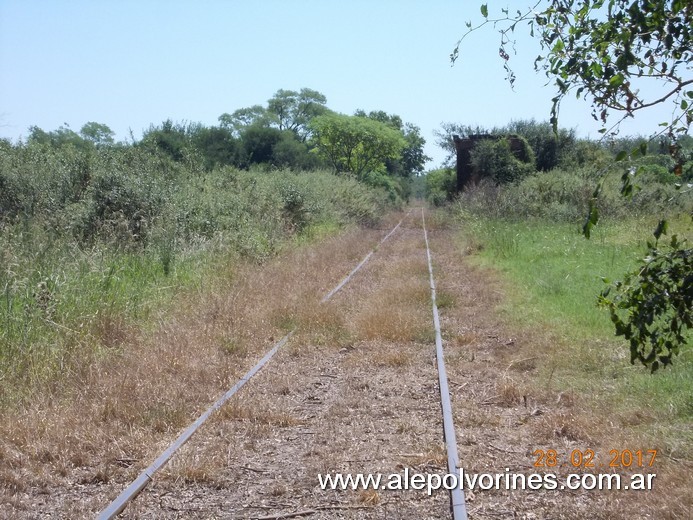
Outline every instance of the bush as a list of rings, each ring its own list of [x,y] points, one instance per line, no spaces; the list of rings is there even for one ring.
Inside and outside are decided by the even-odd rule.
[[[457,185],[457,180],[456,173],[451,167],[429,171],[425,178],[425,188],[426,196],[430,203],[437,207],[451,201],[455,197]]]
[[[14,178],[7,176],[0,170],[0,222],[12,220],[18,216],[22,208],[21,198],[20,194],[21,190]]]
[[[504,138],[496,140],[491,139],[479,141],[471,151],[471,164],[481,179],[487,178],[492,179],[499,183],[507,183],[521,180],[535,171],[535,160],[533,152],[525,140],[521,138],[523,146],[521,159],[515,156],[510,146],[509,140]]]
[[[9,146],[0,142],[0,262],[12,267],[0,270],[0,285],[3,289],[0,322],[0,380],[9,383],[0,389],[0,405],[6,388],[14,388],[44,377],[57,379],[71,373],[73,359],[82,366],[102,348],[114,346],[99,330],[111,316],[125,324],[145,316],[173,290],[200,281],[204,270],[227,265],[236,256],[259,262],[272,256],[287,242],[299,236],[310,238],[315,229],[330,230],[353,223],[375,226],[389,203],[388,193],[346,176],[339,177],[324,171],[297,173],[288,170],[244,171],[226,167],[205,171],[200,163],[174,161],[166,152],[142,147],[108,147],[81,151],[69,145],[58,147],[36,144]]]
[[[90,242],[99,236],[122,246],[127,246],[135,242],[145,243],[151,225],[162,209],[167,196],[165,185],[145,176],[138,176],[116,170],[98,175],[94,181],[83,204],[79,217],[75,224],[76,231],[81,239]]]
[[[536,158],[536,169],[540,171],[548,171],[557,167],[564,157],[568,155],[573,148],[576,140],[574,131],[560,128],[558,134],[554,133],[552,125],[548,122],[539,122],[532,120],[513,121],[499,133],[506,133],[517,134],[523,137],[534,151]]]
[[[372,171],[364,174],[361,181],[367,185],[375,188],[379,188],[387,195],[389,203],[393,205],[398,205],[402,203],[405,198],[405,191],[403,185],[404,179],[398,178],[379,172]]]
[[[494,218],[524,219],[529,218],[544,218],[554,221],[581,223],[587,214],[589,202],[592,197],[599,172],[593,168],[578,168],[574,169],[558,169],[547,172],[539,172],[529,176],[519,182],[508,184],[498,185],[488,180],[465,190],[459,197],[459,208],[465,211]],[[660,212],[666,214],[675,213],[689,208],[691,202],[679,196],[674,185],[660,183],[645,177],[641,179],[641,189],[637,191],[630,200],[620,196],[620,181],[614,176],[609,176],[606,181],[597,203],[601,215],[608,218],[619,218],[645,215]]]

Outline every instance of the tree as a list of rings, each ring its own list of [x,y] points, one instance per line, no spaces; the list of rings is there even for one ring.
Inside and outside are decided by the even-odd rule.
[[[434,206],[440,206],[447,202],[451,201],[456,193],[457,179],[454,169],[450,168],[442,168],[427,172],[425,179],[425,192],[428,199]]]
[[[488,129],[478,126],[473,126],[450,123],[444,123],[441,130],[435,132],[438,139],[436,143],[449,153],[446,163],[450,164],[456,155],[455,143],[450,139],[450,135],[457,135],[464,138],[476,134],[490,134],[495,136],[518,135],[525,139],[535,154],[536,164],[536,169],[540,171],[547,171],[556,167],[571,155],[576,142],[575,133],[572,129],[559,128],[554,132],[550,123],[546,122],[538,122],[534,119],[512,121],[505,126]]]
[[[218,166],[228,165],[232,165],[236,163],[238,152],[238,141],[233,137],[232,133],[229,129],[221,127],[201,127],[191,136],[192,145],[202,154],[205,170],[211,170]]]
[[[236,110],[232,113],[223,113],[218,119],[222,128],[230,130],[235,137],[240,137],[242,133],[250,127],[263,127],[292,132],[299,141],[304,142],[308,139],[310,132],[309,123],[314,117],[331,112],[326,106],[326,97],[319,92],[308,88],[303,88],[299,92],[281,89],[276,92],[273,97],[268,100],[266,108],[260,105],[256,105]]]
[[[252,125],[269,126],[271,118],[266,109],[260,105],[255,105],[251,107],[238,109],[231,114],[225,113],[218,117],[221,127],[229,130],[233,133],[235,137],[238,137],[244,128]]]
[[[515,43],[511,38],[518,25],[527,25],[531,36],[537,38],[545,54],[535,58],[535,69],[543,71],[556,87],[556,95],[552,98],[551,123],[556,132],[560,105],[566,95],[573,94],[591,103],[593,117],[603,124],[602,134],[614,133],[624,119],[656,105],[669,107],[672,116],[652,138],[665,134],[672,140],[672,151],[676,152],[678,139],[689,131],[693,117],[693,4],[688,0],[552,0],[539,2],[512,15],[504,8],[499,18],[490,18],[487,4],[481,5],[482,22],[476,26],[467,21],[467,29],[450,56],[453,63],[459,58],[462,41],[469,34],[491,23],[498,31],[500,36],[500,54],[511,85],[516,81],[507,48]],[[630,341],[631,362],[639,361],[653,370],[671,363],[693,325],[693,254],[688,246],[673,236],[668,246],[660,247],[659,240],[668,228],[663,218],[654,233],[655,238],[640,268],[602,293],[601,304],[609,309],[618,334]],[[596,202],[601,190],[601,182],[595,190],[583,230],[587,238],[599,219]],[[627,168],[623,175],[622,194],[629,197],[636,187]],[[630,152],[623,150],[615,159],[619,162],[648,152],[646,145]],[[615,113],[620,117],[615,124],[608,128],[608,118]],[[664,298],[659,289],[665,289],[671,297]]]
[[[284,167],[304,171],[317,169],[321,166],[319,157],[310,151],[308,144],[299,140],[293,132],[289,131],[283,131],[280,140],[273,145],[272,152],[272,164],[278,167]]]
[[[355,116],[367,118],[378,121],[391,127],[401,133],[405,140],[405,145],[399,158],[386,161],[387,170],[390,174],[408,178],[423,173],[427,161],[432,160],[424,152],[425,139],[421,135],[419,126],[409,123],[404,123],[399,115],[389,114],[383,111],[372,111],[368,113],[361,109],[355,111]]]
[[[151,149],[158,149],[176,161],[181,161],[185,158],[186,152],[190,144],[190,135],[193,131],[190,125],[183,123],[175,123],[170,119],[166,119],[159,127],[152,125],[144,132],[140,145]]]
[[[280,89],[275,94],[268,102],[267,112],[273,116],[279,130],[291,130],[298,136],[300,140],[305,141],[309,133],[309,122],[315,117],[324,114],[329,110],[325,107],[326,97],[319,92],[308,88],[304,88],[299,92]]]
[[[524,149],[523,160],[516,157],[511,148],[507,138],[481,140],[471,151],[471,162],[476,173],[482,178],[490,178],[499,184],[519,181],[535,172],[534,153],[525,140],[521,140]]]
[[[532,119],[513,121],[507,125],[504,133],[519,135],[526,139],[536,156],[536,169],[540,171],[548,171],[558,166],[561,160],[565,158],[572,149],[576,142],[575,133],[573,129],[558,128],[554,132],[549,122],[538,122]]]
[[[82,126],[80,133],[82,138],[92,143],[97,147],[110,145],[114,143],[114,133],[107,125],[94,122],[89,122]]]
[[[274,155],[274,148],[282,139],[283,132],[275,128],[254,124],[244,129],[241,135],[241,141],[243,156],[241,163],[242,167],[247,167],[253,164],[265,163],[272,164]]]
[[[34,143],[52,146],[52,147],[73,146],[78,149],[83,150],[90,148],[90,143],[84,139],[78,134],[71,129],[66,122],[56,130],[47,132],[36,126],[29,127],[29,143]]]
[[[337,114],[329,114],[316,117],[310,122],[310,127],[314,135],[314,141],[320,154],[333,166],[336,172],[341,173],[350,172],[360,178],[366,173],[372,171],[384,171],[386,160],[399,158],[406,143],[401,133],[384,123],[362,117]]]
[[[421,175],[424,171],[426,163],[432,159],[424,153],[424,147],[426,142],[422,135],[419,127],[410,123],[405,123],[403,132],[406,144],[402,151],[401,158],[399,162],[401,166],[401,175],[409,177],[415,175]]]

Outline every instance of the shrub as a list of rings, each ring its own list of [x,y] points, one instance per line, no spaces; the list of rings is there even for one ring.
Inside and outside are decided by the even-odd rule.
[[[405,196],[403,185],[402,186],[403,179],[399,179],[381,172],[371,171],[363,175],[362,180],[365,184],[372,187],[379,188],[384,191],[387,195],[389,202],[394,205],[400,204],[404,200]]]
[[[520,158],[516,157],[511,148],[507,138],[495,140],[483,140],[478,142],[471,152],[471,163],[480,178],[490,178],[499,183],[506,183],[518,181],[529,175],[535,171],[535,160],[534,155],[526,140],[519,138],[524,146]]]
[[[556,135],[550,122],[538,122],[533,119],[514,121],[507,125],[506,132],[520,135],[528,142],[536,157],[536,169],[540,171],[548,171],[557,167],[561,161],[572,149],[576,140],[574,130],[570,129],[559,128]]]
[[[11,220],[18,216],[22,208],[20,192],[20,189],[13,177],[7,176],[0,170],[0,222]]]
[[[440,206],[452,200],[456,193],[457,182],[456,173],[452,168],[443,168],[428,172],[425,178],[425,188],[426,196],[430,203],[436,206]]]
[[[528,218],[545,218],[553,221],[574,222],[582,222],[587,214],[588,205],[593,193],[598,173],[594,168],[577,168],[575,169],[558,169],[547,172],[538,172],[516,183],[498,185],[488,180],[465,190],[459,197],[459,208],[464,211],[495,218],[523,219]],[[641,179],[641,189],[636,192],[631,199],[622,198],[619,192],[620,186],[618,178],[610,175],[605,183],[597,203],[600,214],[606,217],[617,218],[646,215],[657,212],[668,214],[688,210],[691,202],[680,196],[673,184],[664,184],[645,177]]]

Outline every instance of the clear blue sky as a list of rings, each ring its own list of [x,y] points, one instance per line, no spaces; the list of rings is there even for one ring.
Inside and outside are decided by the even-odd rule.
[[[0,137],[15,139],[26,136],[29,125],[52,131],[66,123],[76,132],[89,120],[109,125],[119,140],[127,138],[130,128],[137,139],[145,128],[169,119],[215,125],[220,114],[256,104],[264,104],[279,89],[313,88],[326,95],[329,108],[351,115],[357,108],[392,112],[421,128],[434,167],[445,155],[434,143],[433,131],[444,121],[493,127],[516,119],[548,119],[553,89],[531,67],[539,48],[522,33],[517,56],[511,57],[518,77],[514,93],[509,87],[497,52],[499,37],[490,27],[465,41],[458,64],[451,68],[448,57],[469,19],[480,20],[479,5],[476,1],[337,0],[134,1],[126,0],[72,1],[0,0]],[[596,137],[599,126],[591,120],[589,104],[572,100],[563,106],[560,125],[577,129],[579,135]],[[662,118],[645,115],[624,129],[629,133],[649,133]]]

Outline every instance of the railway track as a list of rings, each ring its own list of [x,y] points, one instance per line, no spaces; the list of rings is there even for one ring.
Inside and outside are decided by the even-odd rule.
[[[435,337],[437,377],[440,401],[442,428],[446,449],[447,472],[459,474],[458,454],[445,366],[438,308],[436,302],[436,293],[431,253],[429,245],[424,212],[422,208],[420,220],[417,213],[410,212],[388,233],[379,242],[346,277],[322,298],[321,304],[326,305],[355,278],[363,275],[368,270],[364,268],[389,240],[393,243],[392,237],[399,231],[408,234],[410,241],[418,232],[419,240],[423,239],[423,247],[417,252],[423,257],[424,248],[427,262],[429,287]],[[270,351],[231,388],[206,410],[166,449],[114,500],[99,514],[98,519],[109,519],[114,518],[124,511],[153,479],[158,471],[169,463],[174,456],[196,432],[258,373],[268,374],[272,371],[270,362],[283,347],[300,331],[292,330],[277,342]],[[447,515],[455,520],[467,519],[463,492],[457,488],[450,495]],[[341,511],[341,515],[348,509],[361,510],[360,506],[333,506],[320,510],[297,510],[292,513],[258,516],[253,518],[287,518],[312,515],[320,511]],[[364,507],[378,503],[381,499],[375,491],[370,500],[367,494],[363,501]],[[328,380],[339,377],[330,374],[329,367],[319,368],[322,377]],[[427,429],[437,429],[436,435],[440,437],[440,428],[436,425]],[[281,371],[282,366],[278,366],[275,360],[274,371]],[[247,471],[264,472],[261,468],[252,468]],[[318,388],[330,385],[321,383]],[[308,431],[307,435],[315,434]]]

